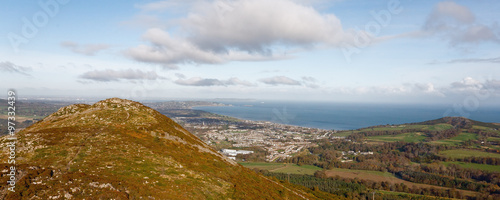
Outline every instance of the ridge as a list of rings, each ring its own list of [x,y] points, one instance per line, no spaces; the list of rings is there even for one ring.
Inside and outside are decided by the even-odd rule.
[[[138,102],[116,98],[110,98],[91,105],[83,104],[68,105],[18,133],[16,150],[18,171],[16,193],[5,193],[5,184],[0,187],[0,199],[29,199],[38,198],[45,199],[72,198],[79,199],[91,197],[101,199],[137,199],[141,198],[164,199],[254,199],[258,198],[277,199],[316,199],[302,190],[295,191],[276,181],[271,180],[250,170],[223,156],[172,120],[164,115]],[[8,169],[7,161],[3,156],[0,160],[0,168]],[[5,137],[0,139],[0,143],[4,148],[8,143]],[[2,181],[9,177],[3,176]]]

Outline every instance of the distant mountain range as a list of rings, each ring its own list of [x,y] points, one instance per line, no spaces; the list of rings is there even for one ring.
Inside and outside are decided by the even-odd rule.
[[[6,175],[12,165],[8,163],[8,147],[10,141],[4,136],[0,142],[4,151],[0,157],[0,166],[5,173],[1,176],[0,199],[89,199],[154,199],[316,199],[319,193],[313,194],[312,190],[280,182],[275,179],[269,179],[226,158],[176,123],[158,112],[137,102],[116,98],[112,98],[91,105],[77,104],[64,107],[40,121],[18,133],[16,143],[16,178],[15,192],[9,192],[7,182],[10,177]],[[326,194],[331,200],[338,197]]]

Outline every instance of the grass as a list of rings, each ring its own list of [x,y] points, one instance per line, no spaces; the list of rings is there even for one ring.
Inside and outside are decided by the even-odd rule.
[[[423,141],[427,137],[421,133],[405,133],[396,135],[391,135],[373,136],[367,137],[368,140],[386,142],[394,142],[398,141],[413,142],[419,142]]]
[[[395,177],[392,173],[386,172],[377,171],[367,170],[361,170],[347,169],[339,168],[335,168],[327,171],[338,172],[347,172],[356,174],[369,175],[373,175],[383,177]]]
[[[486,127],[482,126],[474,125],[472,127],[473,129],[486,130],[491,130],[491,128]]]
[[[425,130],[436,131],[440,131],[447,130],[453,128],[453,126],[449,124],[438,124],[434,125],[430,125],[423,128]]]
[[[350,135],[351,135],[351,131],[343,131],[339,132],[331,134],[333,136],[346,137]]]
[[[323,169],[315,166],[307,165],[300,166],[293,164],[287,164],[287,166],[285,167],[276,169],[271,172],[283,173],[300,174],[313,175],[316,171],[321,170]]]
[[[401,126],[387,126],[371,128],[365,128],[358,131],[354,131],[354,133],[364,132],[375,131],[385,131],[398,130],[402,130],[407,128],[407,126],[403,125],[399,125]]]
[[[433,131],[439,131],[451,129],[453,126],[449,124],[446,124],[442,123],[444,124],[428,125],[403,125],[387,126],[371,128],[364,128],[359,130],[351,131],[343,131],[340,133],[332,134],[335,136],[347,136],[353,133],[365,132],[376,131],[394,131],[408,129],[417,129]],[[380,140],[383,141],[387,141],[391,142],[396,141],[402,141],[398,139],[393,139],[387,138],[385,139]],[[422,137],[417,138],[416,140],[408,139],[405,141],[412,142],[418,142],[422,140]]]
[[[317,171],[323,169],[318,167],[310,165],[305,165],[299,166],[295,164],[272,163],[239,163],[242,165],[248,168],[252,168],[263,169],[267,170],[271,172],[282,173],[301,174],[312,175]]]
[[[432,141],[431,143],[439,144],[443,144],[455,146],[460,144],[465,141],[470,140],[476,140],[478,135],[471,133],[464,132],[454,137],[442,140]]]
[[[245,167],[250,168],[256,168],[260,169],[269,170],[269,171],[273,170],[286,166],[286,164],[280,163],[271,163],[253,162],[242,162],[238,164],[240,164]]]
[[[500,142],[500,138],[496,137],[489,137],[488,136],[487,141],[493,141]]]
[[[451,164],[456,164],[461,166],[465,168],[482,170],[486,171],[495,172],[500,172],[500,166],[494,165],[479,164],[475,163],[470,163],[458,162],[454,161],[456,162],[443,162],[443,164],[447,166]]]
[[[440,154],[443,155],[447,156],[450,158],[457,158],[474,157],[472,156],[479,157],[487,157],[500,158],[500,154],[487,152],[480,151],[476,150],[456,149],[455,150],[451,150],[441,151]]]
[[[499,130],[495,130],[492,128],[483,126],[473,125],[473,127],[471,128],[476,129],[483,130],[494,131],[498,133],[500,133],[500,132]]]

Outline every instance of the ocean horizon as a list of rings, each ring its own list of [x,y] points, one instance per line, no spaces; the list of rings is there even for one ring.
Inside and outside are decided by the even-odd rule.
[[[257,121],[268,121],[276,123],[306,127],[333,130],[349,130],[378,125],[395,124],[413,123],[436,119],[448,116],[459,116],[483,122],[492,122],[496,123],[500,122],[500,107],[457,108],[452,105],[409,105],[377,104],[349,103],[319,103],[297,102],[280,102],[276,101],[272,102],[248,101],[218,101],[230,106],[204,107],[194,107],[194,109],[237,118],[241,119]]]

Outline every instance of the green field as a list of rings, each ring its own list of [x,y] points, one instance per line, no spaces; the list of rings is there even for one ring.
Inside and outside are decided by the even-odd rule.
[[[421,128],[425,130],[436,131],[440,131],[447,130],[453,128],[453,126],[449,124],[438,124],[434,125],[429,125],[425,127]]]
[[[333,177],[338,176],[342,178],[346,178],[364,180],[369,180],[378,182],[385,181],[394,184],[398,184],[403,183],[409,187],[428,188],[439,188],[446,189],[442,187],[423,184],[414,183],[397,178],[392,173],[386,172],[366,170],[359,170],[349,169],[336,168],[325,171],[328,177]],[[261,163],[243,162],[238,164],[240,164],[248,168],[266,169],[271,172],[282,173],[299,174],[314,175],[315,172],[322,169],[318,167],[314,166],[308,165],[299,166],[295,164],[273,163]],[[412,194],[384,191],[377,191],[377,193],[387,193],[412,196],[421,196]],[[463,192],[468,195],[472,196],[476,195],[476,192],[460,190],[458,190]]]
[[[372,128],[365,128],[358,131],[354,131],[354,133],[364,132],[375,131],[383,131],[398,130],[402,130],[408,127],[404,125],[400,125],[398,126],[388,126]],[[349,133],[351,133],[350,131]]]
[[[318,167],[310,165],[305,165],[299,166],[295,164],[272,163],[253,163],[249,162],[249,163],[244,162],[246,163],[238,163],[248,168],[254,169],[252,168],[254,168],[267,170],[271,172],[281,173],[302,174],[312,175],[317,171],[323,169]]]
[[[365,132],[376,131],[395,131],[407,129],[420,129],[424,131],[426,130],[435,131],[440,131],[450,129],[454,126],[447,124],[437,124],[435,125],[403,125],[387,126],[371,128],[364,128],[359,130],[349,131],[344,131],[337,133],[331,135],[336,136],[347,136],[353,133]],[[385,137],[387,136],[378,136],[368,137],[371,139],[378,141],[392,142],[397,141],[415,142],[419,142],[423,140],[425,136],[419,136],[415,139],[410,138],[406,138],[408,133],[404,133],[406,134],[401,134],[402,138],[391,136]],[[412,135],[409,137],[413,137],[416,135]],[[415,134],[417,133],[412,133]]]
[[[473,125],[473,129],[477,129],[482,130],[492,131],[496,132],[500,134],[500,130],[494,130],[493,128],[481,126],[475,125]]]
[[[339,132],[331,134],[333,136],[345,137],[351,135],[351,131],[341,131],[343,132]]]
[[[279,168],[287,166],[285,165],[287,164],[279,163],[273,163],[249,162],[239,162],[239,164],[248,168],[255,168],[267,170],[273,170]]]
[[[500,154],[496,153],[492,153],[475,150],[457,149],[453,150],[451,150],[441,151],[440,154],[446,156],[447,156],[450,158],[457,158],[474,157],[472,156],[479,157],[487,157],[500,158]]]
[[[469,140],[477,140],[477,135],[472,133],[463,132],[458,135],[454,137],[442,140],[432,141],[432,143],[439,144],[453,145],[452,146],[458,145],[463,142]]]
[[[488,136],[487,141],[493,141],[500,142],[500,138],[496,137],[489,137]]]
[[[373,136],[367,137],[367,140],[383,142],[393,142],[397,141],[414,142],[420,142],[422,141],[427,137],[421,133],[404,133],[402,134],[395,135],[391,135]]]
[[[348,172],[352,173],[357,174],[373,175],[383,177],[395,177],[392,173],[386,172],[377,171],[367,170],[360,170],[350,169],[338,168],[334,168],[327,171],[338,172]]]
[[[488,171],[495,172],[500,172],[500,166],[494,165],[479,164],[473,163],[455,162],[443,162],[443,164],[447,166],[450,164],[456,164],[461,166],[465,168],[476,169]]]

